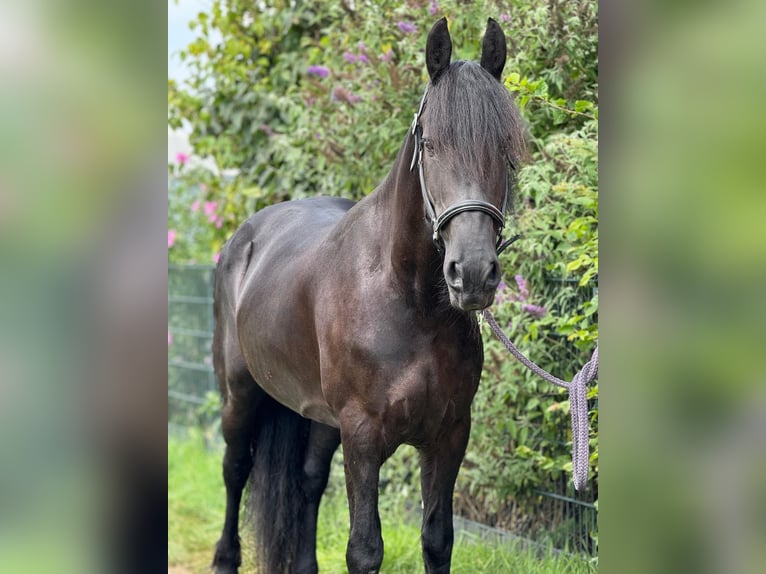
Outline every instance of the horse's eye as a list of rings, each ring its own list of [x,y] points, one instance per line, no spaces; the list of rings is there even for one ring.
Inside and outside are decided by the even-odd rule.
[[[423,144],[427,152],[432,156],[434,155],[434,146],[432,141],[428,139],[423,139]]]

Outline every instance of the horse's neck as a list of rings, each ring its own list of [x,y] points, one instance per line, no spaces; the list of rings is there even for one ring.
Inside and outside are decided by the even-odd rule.
[[[399,152],[395,163],[387,177],[376,192],[379,196],[378,209],[384,228],[385,252],[393,278],[397,281],[413,288],[424,295],[434,290],[439,280],[438,270],[440,266],[434,245],[425,229],[423,201],[417,171],[410,169],[415,139],[409,133]]]

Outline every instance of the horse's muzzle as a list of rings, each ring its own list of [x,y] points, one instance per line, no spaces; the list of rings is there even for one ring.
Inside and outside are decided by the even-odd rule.
[[[495,292],[500,280],[499,263],[494,253],[489,257],[468,262],[461,262],[454,260],[445,263],[444,270],[445,278],[449,292],[451,305],[464,311],[474,311],[484,309],[492,304]]]

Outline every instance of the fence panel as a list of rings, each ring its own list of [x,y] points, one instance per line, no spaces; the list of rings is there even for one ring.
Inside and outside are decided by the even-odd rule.
[[[211,349],[214,322],[212,305],[214,281],[214,267],[209,265],[168,265],[168,405],[168,431],[183,432],[188,428],[209,425],[213,416],[204,406],[210,399],[210,393],[218,393],[212,366]]]

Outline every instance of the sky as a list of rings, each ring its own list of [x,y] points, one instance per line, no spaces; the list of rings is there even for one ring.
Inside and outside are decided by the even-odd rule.
[[[201,11],[208,11],[212,0],[168,0],[168,77],[180,81],[184,80],[188,75],[178,55],[179,51],[188,45],[194,38],[194,33],[189,29],[188,24]]]
[[[188,72],[179,57],[180,50],[186,47],[194,38],[194,32],[189,29],[188,24],[200,11],[208,11],[213,0],[168,0],[168,78],[181,83],[188,77]],[[185,130],[172,130],[168,127],[168,161],[174,161],[176,154],[180,152],[191,154],[191,150]]]

